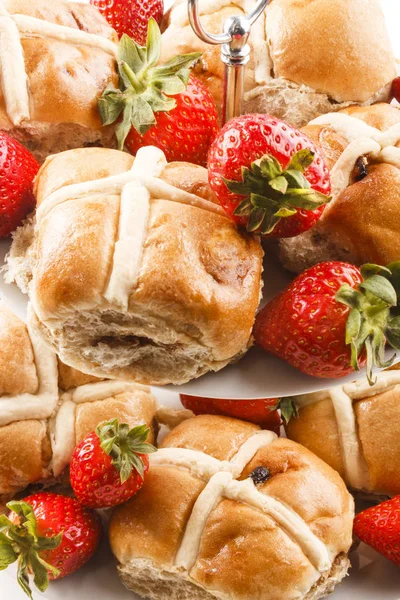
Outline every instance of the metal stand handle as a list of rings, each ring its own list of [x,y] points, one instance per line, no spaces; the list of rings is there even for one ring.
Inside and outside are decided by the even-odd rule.
[[[252,25],[262,13],[270,0],[261,0],[250,14],[243,16],[231,16],[224,22],[223,33],[217,35],[206,32],[202,26],[200,18],[198,0],[188,0],[188,12],[190,24],[198,37],[207,44],[221,45],[221,59],[225,65],[223,99],[223,124],[232,118],[241,114],[243,101],[245,66],[248,62],[250,57],[250,47],[248,43],[248,39]]]

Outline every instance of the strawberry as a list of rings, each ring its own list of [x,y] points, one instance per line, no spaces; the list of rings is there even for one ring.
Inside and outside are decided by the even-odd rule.
[[[279,436],[280,431],[281,421],[279,413],[276,409],[277,407],[277,399],[243,400],[235,400],[208,398],[191,396],[181,394],[180,398],[182,405],[196,415],[205,414],[222,415],[244,420],[258,425],[262,428],[272,430]]]
[[[0,515],[0,571],[18,560],[18,583],[31,599],[32,594],[29,582],[29,574],[34,574],[34,585],[43,593],[47,588],[50,580],[60,579],[80,569],[93,555],[99,543],[101,535],[101,524],[97,514],[82,507],[76,499],[52,493],[44,492],[29,496],[22,502],[13,501],[7,504],[11,512],[8,518],[4,515]]]
[[[40,166],[32,154],[17,141],[5,133],[0,131],[0,237],[7,237],[20,225],[25,218],[35,208],[35,199],[33,193],[33,182]]]
[[[398,102],[400,102],[400,77],[396,77],[393,81],[391,90],[391,94],[394,99]]]
[[[311,228],[319,219],[329,198],[331,188],[328,167],[312,141],[303,133],[274,117],[260,114],[249,114],[232,119],[221,130],[210,147],[208,160],[209,182],[221,205],[236,222],[244,226],[251,232],[257,232],[270,237],[293,237]]]
[[[120,38],[124,33],[131,37],[138,43],[144,45],[146,42],[147,28],[149,19],[154,18],[159,25],[163,16],[164,9],[163,0],[90,0],[91,5],[95,5],[109,23],[117,32]]]
[[[367,376],[372,382],[372,365],[382,368],[389,366],[394,361],[394,355],[388,362],[383,358],[386,340],[393,348],[400,348],[400,317],[396,316],[397,302],[397,292],[400,288],[400,263],[393,263],[386,268],[368,264],[360,268],[343,262],[327,262],[314,266],[301,274],[281,293],[262,309],[257,316],[254,331],[255,340],[262,348],[276,355],[305,373],[315,377],[330,378],[342,377],[367,364]]]
[[[156,450],[151,444],[145,443],[150,430],[144,425],[135,427],[130,430],[128,424],[121,424],[115,419],[104,423],[97,427],[96,432],[90,433],[75,449],[70,464],[70,477],[71,485],[77,498],[82,504],[91,508],[105,508],[115,506],[126,501],[135,494],[142,486],[149,467],[148,454]]]
[[[360,513],[355,517],[354,526],[354,533],[359,539],[373,548],[389,560],[400,566],[400,496],[398,496],[365,510]]]
[[[139,148],[150,144],[163,150],[168,161],[183,160],[202,165],[206,165],[208,149],[218,130],[218,116],[214,101],[205,86],[190,73],[190,69],[200,56],[200,52],[174,57],[164,65],[156,66],[160,58],[161,40],[160,30],[154,19],[150,19],[146,47],[141,47],[126,35],[121,38],[119,49],[119,61],[120,89],[108,87],[99,101],[99,109],[103,124],[108,125],[119,120],[116,131],[119,146],[121,150],[125,147],[135,155]]]

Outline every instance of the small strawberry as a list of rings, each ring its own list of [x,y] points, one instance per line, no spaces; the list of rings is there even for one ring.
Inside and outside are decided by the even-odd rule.
[[[146,47],[141,47],[126,35],[121,38],[119,49],[119,58],[120,89],[108,87],[99,101],[99,110],[104,126],[119,120],[116,130],[120,150],[126,147],[132,154],[136,154],[139,148],[148,145],[153,145],[163,150],[168,161],[186,161],[202,165],[206,165],[208,149],[218,130],[218,118],[215,104],[210,94],[203,84],[190,73],[190,69],[200,56],[200,52],[175,57],[163,65],[157,65],[160,57],[161,43],[161,34],[156,22],[150,18]]]
[[[389,560],[400,566],[400,496],[397,496],[376,506],[374,506],[361,512],[355,517],[354,526],[354,533],[360,540],[373,548]]]
[[[274,117],[258,114],[249,114],[232,119],[222,129],[210,147],[208,160],[209,182],[221,205],[232,218],[251,232],[258,232],[266,236],[281,237],[294,237],[311,228],[321,216],[325,205],[330,200],[329,196],[331,188],[328,168],[313,142],[303,133]]]
[[[298,276],[287,288],[262,309],[257,316],[254,331],[255,340],[262,348],[274,354],[305,373],[315,377],[330,378],[342,377],[367,364],[367,376],[372,383],[372,366],[383,368],[389,366],[395,358],[385,361],[384,352],[386,341],[394,348],[400,348],[400,317],[396,316],[397,306],[397,292],[400,288],[399,281],[400,263],[393,263],[386,268],[369,264],[359,268],[343,262],[327,262],[314,266]]]
[[[400,103],[400,77],[396,77],[393,81],[391,90],[391,94],[394,99],[398,102]]]
[[[14,562],[18,562],[18,582],[27,595],[32,599],[32,594],[28,576],[33,573],[35,586],[43,593],[47,588],[50,580],[60,579],[80,569],[93,555],[99,543],[101,535],[101,521],[95,513],[82,507],[76,499],[44,491],[25,498],[23,502],[14,501],[7,504],[11,512],[8,518],[4,515],[0,515],[0,570],[4,569]]]
[[[33,181],[40,167],[40,165],[29,151],[17,141],[5,133],[0,131],[0,238],[9,236],[22,222],[25,218],[35,207],[35,199],[33,193]]]
[[[154,18],[160,25],[163,15],[164,9],[163,0],[90,0],[91,4],[97,7],[108,22],[117,32],[120,38],[124,33],[133,38],[138,43],[144,45],[146,42],[147,28],[149,19]]]
[[[91,508],[105,508],[115,506],[126,501],[135,494],[142,486],[149,467],[148,454],[156,450],[151,444],[145,443],[148,437],[149,429],[144,425],[135,427],[130,430],[128,424],[119,424],[115,418],[98,426],[95,432],[88,435],[75,449],[70,464],[70,477],[71,485],[77,498],[82,504]]]
[[[262,428],[272,430],[279,436],[280,431],[281,421],[279,413],[276,409],[277,407],[277,399],[241,400],[232,400],[198,397],[186,395],[180,395],[180,399],[183,406],[197,415],[203,414],[222,415],[244,420],[258,425]]]

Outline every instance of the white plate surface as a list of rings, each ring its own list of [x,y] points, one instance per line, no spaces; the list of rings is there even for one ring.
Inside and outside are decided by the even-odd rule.
[[[34,593],[34,600],[139,600],[139,597],[129,592],[123,587],[118,578],[115,567],[115,561],[108,547],[107,540],[104,539],[101,549],[85,568],[73,575],[57,582],[52,583],[44,595],[38,592]],[[351,556],[352,567],[350,574],[329,598],[333,600],[400,600],[400,569],[366,546],[362,545]],[[26,596],[19,588],[15,580],[15,570],[11,567],[7,570],[0,573],[0,600],[26,600]],[[175,408],[180,406],[178,395],[164,390],[154,389],[154,393],[161,404]]]

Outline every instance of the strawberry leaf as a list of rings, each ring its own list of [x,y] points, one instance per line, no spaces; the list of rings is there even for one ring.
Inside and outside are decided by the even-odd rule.
[[[361,284],[360,284],[359,288],[371,294],[385,303],[390,306],[396,306],[397,302],[397,297],[396,292],[392,284],[385,278],[379,275],[372,275]]]
[[[155,452],[157,448],[146,442],[150,431],[146,425],[141,425],[130,429],[128,424],[119,424],[117,420],[112,420],[101,424],[96,428],[96,432],[100,440],[103,451],[112,458],[112,463],[119,472],[121,483],[125,483],[135,470],[144,478],[144,466],[140,455]]]
[[[17,554],[14,550],[9,540],[5,541],[3,539],[0,543],[0,571],[6,569],[10,564],[14,563],[17,559]]]
[[[29,583],[28,569],[27,558],[25,553],[21,553],[18,558],[17,580],[19,584],[22,589],[28,596],[32,600],[33,600],[32,592]]]
[[[273,409],[273,410],[278,409],[280,410],[282,419],[283,419],[286,425],[293,417],[296,418],[299,416],[299,412],[298,407],[296,403],[296,399],[293,397],[286,397],[280,399]]]
[[[161,33],[157,23],[155,19],[151,17],[148,22],[148,27],[146,47],[146,59],[147,67],[150,68],[156,65],[160,59],[161,51]]]
[[[155,113],[172,111],[176,106],[176,101],[169,96],[175,96],[183,92],[186,88],[190,73],[190,69],[199,58],[202,53],[193,53],[175,57],[163,65],[157,65],[161,51],[161,33],[155,20],[151,18],[148,23],[148,33],[146,47],[141,47],[126,35],[121,36],[118,53],[119,89],[109,85],[98,102],[98,106],[103,125],[109,125],[119,120],[122,113],[122,118],[116,128],[119,149],[123,150],[126,138],[132,127],[142,136],[156,123]]]
[[[288,188],[289,184],[287,180],[284,176],[279,176],[270,181],[270,186],[276,191],[282,194],[285,194]]]
[[[314,160],[315,153],[309,149],[301,149],[293,155],[288,165],[286,170],[293,170],[298,171],[302,173],[309,167],[310,167]]]
[[[252,163],[250,167],[241,167],[241,180],[224,180],[225,185],[233,194],[245,196],[244,201],[239,204],[234,213],[239,216],[249,216],[247,228],[251,233],[259,229],[262,234],[271,233],[282,218],[288,218],[296,214],[298,209],[313,211],[329,202],[330,198],[313,189],[303,174],[304,170],[314,161],[314,153],[306,148],[296,153],[291,159],[288,169],[284,170],[276,158],[270,155],[266,155]],[[256,210],[249,211],[248,199]],[[260,210],[264,210],[264,214],[262,216]]]
[[[132,38],[125,34],[123,34],[120,41],[118,49],[118,62],[126,62],[132,70],[136,73],[140,71],[144,67],[146,63],[146,58],[145,53],[141,51],[141,49],[138,44],[136,44]]]
[[[39,559],[38,554],[34,551],[29,554],[29,562],[34,574],[34,584],[41,592],[45,592],[49,585],[49,581],[47,565],[45,566]]]

